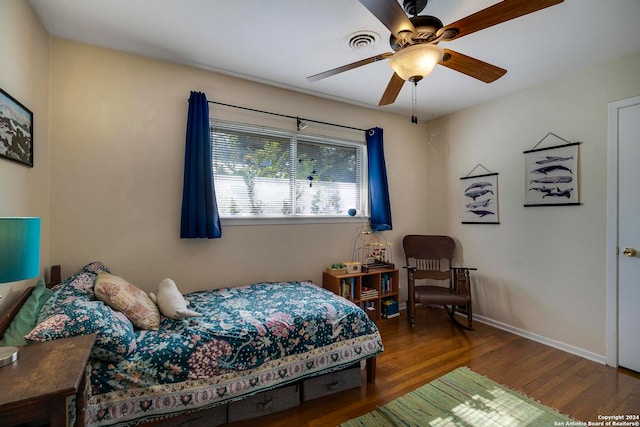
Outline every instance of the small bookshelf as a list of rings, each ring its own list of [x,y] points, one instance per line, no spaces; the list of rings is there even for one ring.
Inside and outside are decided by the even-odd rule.
[[[372,320],[378,321],[383,319],[383,304],[387,301],[398,301],[399,291],[399,270],[395,269],[377,269],[373,271],[349,274],[331,274],[324,271],[322,287],[351,301],[364,310]]]

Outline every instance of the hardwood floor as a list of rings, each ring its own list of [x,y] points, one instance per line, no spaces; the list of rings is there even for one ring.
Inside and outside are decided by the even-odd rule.
[[[472,333],[455,327],[442,310],[421,307],[417,312],[415,331],[411,329],[403,311],[400,317],[378,323],[386,350],[377,360],[377,376],[375,384],[363,384],[360,388],[301,403],[299,407],[250,421],[228,424],[234,427],[256,426],[272,427],[307,426],[311,427],[336,426],[345,421],[368,412],[458,367],[465,366],[581,421],[598,421],[598,415],[617,415],[640,414],[640,374],[622,369],[610,368],[498,329],[476,322]]]

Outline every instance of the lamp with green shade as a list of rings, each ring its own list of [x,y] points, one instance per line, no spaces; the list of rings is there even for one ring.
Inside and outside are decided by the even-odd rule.
[[[40,218],[12,217],[0,217],[0,283],[9,283],[32,278],[38,276],[40,272]],[[18,357],[18,347],[0,347],[0,367],[13,363]]]

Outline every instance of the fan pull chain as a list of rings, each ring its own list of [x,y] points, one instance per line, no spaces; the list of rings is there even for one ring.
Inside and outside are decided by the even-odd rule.
[[[412,92],[412,110],[411,123],[415,125],[415,124],[419,123],[416,115],[417,113],[417,81],[415,81],[414,83],[413,81]]]

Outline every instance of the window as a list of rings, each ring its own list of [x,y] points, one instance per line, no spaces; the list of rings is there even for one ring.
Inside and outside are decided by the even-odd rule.
[[[366,148],[364,143],[318,137],[271,129],[215,121],[211,123],[211,139],[215,188],[220,218],[323,218],[348,217],[349,209],[355,209],[359,217],[365,212],[367,191],[365,186]]]

